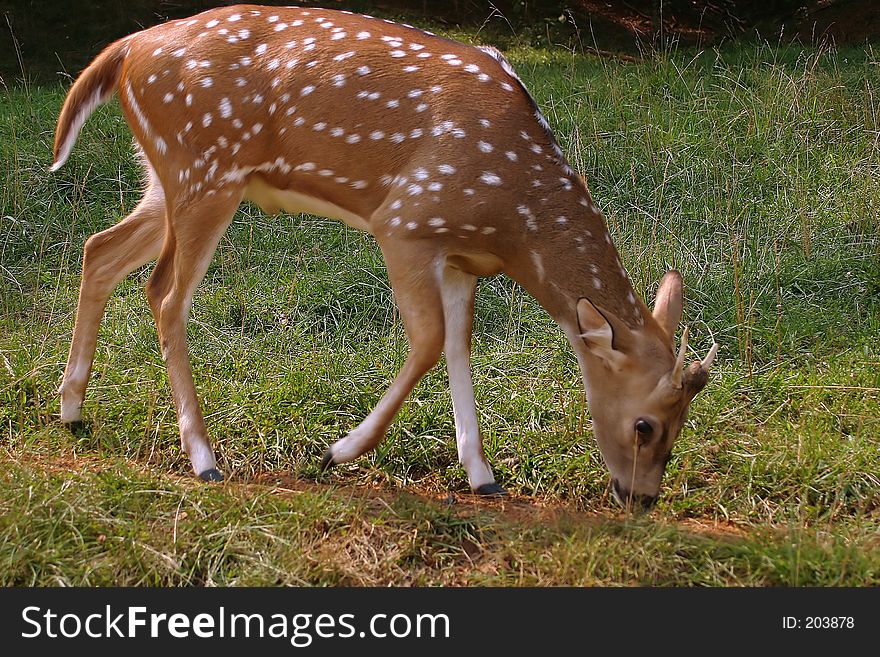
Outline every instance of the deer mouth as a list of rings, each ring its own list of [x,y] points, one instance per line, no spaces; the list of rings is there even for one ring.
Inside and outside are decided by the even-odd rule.
[[[612,494],[617,503],[626,510],[637,512],[646,512],[650,510],[657,501],[658,496],[634,494],[622,487],[616,478],[612,480]]]

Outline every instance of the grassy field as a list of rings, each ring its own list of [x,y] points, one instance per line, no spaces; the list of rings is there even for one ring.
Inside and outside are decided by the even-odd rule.
[[[514,48],[507,53],[538,100],[576,169],[586,177],[639,292],[650,298],[663,271],[674,266],[684,274],[692,346],[702,355],[714,338],[723,346],[711,382],[696,400],[670,464],[659,504],[649,517],[627,518],[610,499],[607,473],[592,438],[574,356],[558,328],[530,297],[505,277],[480,282],[474,348],[475,387],[488,456],[510,500],[473,499],[456,458],[451,404],[444,368],[435,368],[418,387],[378,451],[321,476],[317,469],[324,449],[368,414],[403,361],[407,347],[374,239],[331,221],[299,216],[270,217],[244,205],[228,232],[195,299],[189,332],[195,379],[227,483],[207,486],[194,479],[179,446],[169,388],[143,288],[149,267],[124,281],[108,305],[84,412],[88,428],[74,436],[59,424],[57,391],[73,326],[82,246],[87,236],[113,223],[135,204],[141,184],[126,125],[114,103],[89,121],[67,167],[48,176],[53,126],[65,89],[22,85],[0,94],[0,442],[0,585],[192,584],[425,585],[877,585],[880,581],[880,230],[880,53],[870,48],[836,51],[751,45],[717,51],[660,55],[644,62],[623,63],[555,51]]]

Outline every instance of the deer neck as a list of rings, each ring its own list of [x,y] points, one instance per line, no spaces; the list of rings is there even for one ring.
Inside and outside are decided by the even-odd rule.
[[[630,329],[640,330],[649,316],[649,310],[636,294],[611,238],[604,220],[582,181],[578,180],[579,186],[574,201],[568,194],[534,205],[533,216],[527,219],[528,225],[540,227],[535,230],[526,229],[516,257],[507,262],[506,273],[528,291],[568,333],[577,328],[576,307],[579,299],[586,298],[599,308],[613,314]]]

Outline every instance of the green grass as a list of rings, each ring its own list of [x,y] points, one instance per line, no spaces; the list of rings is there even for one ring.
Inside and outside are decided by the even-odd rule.
[[[386,442],[372,454],[320,477],[321,452],[370,411],[405,358],[406,343],[378,251],[372,238],[330,221],[310,217],[266,216],[246,205],[237,216],[195,298],[189,335],[197,387],[227,484],[206,487],[188,476],[189,462],[180,451],[168,384],[143,288],[149,267],[125,280],[108,305],[84,412],[91,429],[73,437],[59,424],[57,394],[73,324],[83,242],[135,206],[141,184],[125,124],[116,106],[100,110],[86,126],[68,165],[56,175],[46,174],[62,87],[22,86],[0,95],[0,154],[4,179],[0,200],[0,584],[432,584],[875,585],[880,583],[880,402],[880,176],[880,55],[874,50],[814,50],[755,45],[698,53],[671,53],[638,63],[620,63],[556,51],[515,48],[508,53],[553,126],[572,162],[587,180],[639,292],[651,298],[662,272],[676,266],[686,278],[686,316],[695,349],[704,353],[713,338],[723,345],[714,376],[695,402],[666,474],[660,505],[649,517],[632,519],[617,512],[607,491],[607,473],[593,441],[574,356],[558,328],[529,296],[504,277],[480,282],[474,345],[475,387],[487,452],[500,482],[515,494],[512,503],[472,503],[455,452],[451,403],[443,367],[431,370],[403,409]]]

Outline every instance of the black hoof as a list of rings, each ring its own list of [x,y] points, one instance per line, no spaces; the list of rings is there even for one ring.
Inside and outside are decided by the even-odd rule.
[[[330,449],[328,449],[323,456],[320,468],[320,472],[324,472],[329,469],[335,465],[332,453]]]
[[[87,438],[91,436],[91,425],[81,420],[70,422],[66,422],[65,425],[72,434],[78,438]]]
[[[207,482],[220,482],[224,480],[223,476],[216,468],[212,468],[203,472],[198,475],[203,480]]]
[[[497,497],[504,497],[508,495],[507,491],[495,482],[482,485],[476,489],[475,494],[482,496]]]
[[[68,429],[70,431],[74,433],[84,430],[85,424],[82,420],[78,420],[70,422],[66,422],[65,425]]]

